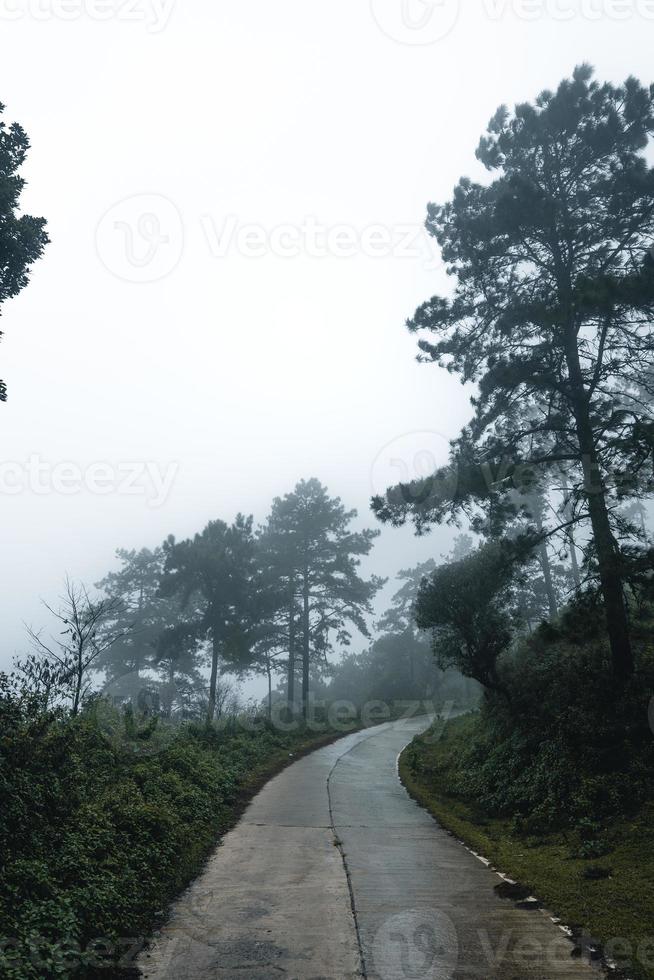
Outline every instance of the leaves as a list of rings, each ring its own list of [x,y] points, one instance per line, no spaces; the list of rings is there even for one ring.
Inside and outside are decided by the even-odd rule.
[[[6,299],[16,296],[28,283],[31,266],[41,255],[49,239],[45,231],[46,219],[18,214],[19,200],[26,181],[17,173],[24,161],[29,145],[25,131],[15,122],[8,127],[0,118],[0,308]],[[6,400],[6,389],[4,382],[0,382],[0,401]],[[0,117],[6,108],[0,102]]]

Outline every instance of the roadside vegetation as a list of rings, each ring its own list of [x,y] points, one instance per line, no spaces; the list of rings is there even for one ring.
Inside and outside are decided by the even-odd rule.
[[[127,975],[134,958],[176,894],[194,878],[220,837],[234,824],[246,802],[270,776],[303,753],[357,726],[356,720],[331,731],[323,716],[311,729],[299,723],[288,733],[272,726],[263,715],[229,715],[210,728],[203,722],[176,726],[117,710],[98,698],[76,717],[59,711],[44,712],[32,695],[8,689],[6,678],[0,691],[0,791],[3,803],[0,813],[0,920],[4,929],[0,951],[0,975],[8,980],[47,980],[54,977]]]
[[[608,761],[606,741],[595,753],[583,748],[587,724],[594,724],[594,714],[576,707],[565,733],[545,733],[538,722],[530,729],[527,718],[509,731],[485,706],[481,713],[456,718],[415,739],[400,757],[400,776],[409,793],[437,819],[439,823],[521,886],[514,898],[535,895],[547,909],[571,928],[578,952],[588,959],[603,958],[620,976],[650,980],[654,975],[654,800],[651,732],[631,730],[627,745],[620,734],[610,752],[632,751],[629,774],[620,760]],[[631,705],[642,716],[642,698],[635,697]],[[556,807],[557,793],[562,792],[561,804]]]
[[[5,803],[0,816],[0,975],[15,980],[124,975],[175,896],[195,877],[221,836],[235,823],[244,805],[270,775],[302,754],[354,729],[421,713],[449,699],[470,705],[479,699],[479,687],[455,670],[442,671],[434,662],[428,640],[411,616],[424,569],[407,570],[368,650],[331,664],[332,644],[345,648],[353,625],[364,638],[371,638],[370,601],[382,582],[359,576],[359,556],[368,554],[375,533],[351,530],[353,516],[314,479],[274,503],[271,519],[255,531],[251,518],[211,522],[203,532],[179,544],[169,537],[160,549],[118,552],[118,566],[92,591],[68,579],[60,603],[46,606],[54,628],[28,630],[31,654],[17,658],[12,675],[0,674],[0,792]],[[259,672],[268,677],[268,696],[260,703],[243,701],[235,681]]]
[[[407,325],[419,338],[420,357],[474,385],[472,420],[452,442],[449,461],[429,477],[392,488],[372,502],[379,519],[398,526],[410,520],[421,534],[442,523],[466,524],[476,540],[467,553],[437,566],[424,576],[412,608],[417,626],[429,635],[440,668],[454,668],[482,685],[481,710],[415,741],[403,754],[402,771],[408,789],[452,831],[529,889],[588,940],[597,939],[628,976],[654,977],[654,866],[652,859],[654,800],[654,559],[647,503],[654,489],[654,332],[654,174],[645,153],[654,131],[654,91],[630,77],[621,87],[597,82],[585,64],[555,90],[542,92],[534,102],[497,110],[476,154],[491,176],[483,185],[463,177],[449,202],[429,205],[427,227],[437,240],[455,287],[450,296],[434,296],[421,306]]]
[[[408,789],[448,827],[528,887],[578,931],[587,930],[631,976],[654,978],[654,730],[654,557],[647,504],[654,490],[654,173],[645,156],[654,130],[654,90],[631,78],[621,86],[599,83],[585,64],[556,89],[494,116],[476,154],[490,176],[484,184],[462,177],[450,202],[429,205],[427,226],[438,242],[453,283],[452,295],[428,298],[407,325],[419,338],[419,357],[472,385],[472,418],[451,444],[449,459],[429,477],[390,488],[371,502],[378,519],[395,527],[411,521],[420,535],[443,523],[462,529],[450,554],[399,573],[400,586],[372,636],[373,602],[386,582],[361,570],[380,531],[356,527],[357,516],[316,479],[302,480],[287,495],[275,499],[262,526],[248,516],[213,520],[188,539],[117,553],[118,565],[92,590],[68,580],[62,600],[48,609],[54,632],[30,628],[31,653],[0,679],[0,920],[0,972],[10,980],[95,975],[108,963],[127,962],[172,898],[192,878],[249,795],[280,765],[335,734],[329,720],[320,734],[309,724],[315,702],[352,701],[354,726],[371,700],[386,702],[367,722],[387,720],[403,701],[480,709],[413,743],[403,755],[402,770]],[[0,127],[0,185],[6,188],[0,245],[11,257],[0,301],[19,292],[48,241],[42,219],[15,216],[22,183],[16,173],[28,146],[22,129]],[[265,676],[268,692],[263,705],[239,705],[228,677]],[[370,642],[366,650],[347,655],[354,634]]]

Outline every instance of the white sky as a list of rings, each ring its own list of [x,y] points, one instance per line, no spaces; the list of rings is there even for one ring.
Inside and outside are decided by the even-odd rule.
[[[155,546],[168,532],[184,538],[217,516],[229,520],[239,508],[263,520],[272,496],[288,491],[300,477],[317,476],[372,524],[366,511],[372,490],[425,464],[445,460],[446,442],[469,416],[468,395],[453,377],[414,362],[415,345],[402,326],[417,304],[445,286],[441,269],[420,230],[428,200],[446,200],[460,175],[480,173],[473,151],[496,105],[530,99],[588,59],[603,77],[619,82],[630,73],[652,81],[653,0],[464,0],[403,0],[213,0],[29,0],[0,0],[0,100],[6,104],[5,121],[19,120],[31,138],[24,209],[47,218],[52,241],[25,291],[3,307],[0,374],[9,385],[9,402],[0,408],[5,484],[0,500],[5,577],[0,600],[0,666],[25,647],[22,620],[40,624],[39,597],[56,598],[64,572],[92,584],[112,566],[115,547]],[[163,505],[131,492],[61,494],[51,468],[65,462],[85,473],[91,464],[174,466],[177,474]],[[384,576],[449,549],[450,531],[416,542],[409,531],[384,530],[370,568]],[[21,493],[6,492],[31,455],[50,471],[38,477],[49,492],[36,493],[25,476]]]

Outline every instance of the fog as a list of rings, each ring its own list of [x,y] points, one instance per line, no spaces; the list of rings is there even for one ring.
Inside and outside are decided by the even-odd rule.
[[[167,535],[189,536],[211,519],[246,512],[263,522],[273,496],[289,491],[300,477],[316,476],[370,527],[369,496],[446,458],[447,444],[470,415],[469,392],[445,372],[415,363],[415,342],[402,326],[417,304],[448,285],[435,247],[422,230],[426,203],[446,199],[461,174],[481,175],[473,151],[497,105],[530,99],[585,60],[595,64],[600,79],[621,81],[628,70],[649,81],[654,7],[643,2],[587,3],[408,3],[402,16],[401,0],[334,0],[330,3],[172,0],[165,4],[0,2],[4,38],[0,91],[7,122],[18,120],[31,138],[22,208],[47,218],[51,242],[24,292],[3,307],[2,375],[10,391],[3,417],[2,516],[5,580],[0,601],[0,668],[26,647],[23,621],[40,625],[40,598],[55,599],[65,573],[92,585],[113,567],[116,547],[153,547]],[[417,540],[408,529],[384,529],[366,569],[385,576],[449,549],[450,528]]]

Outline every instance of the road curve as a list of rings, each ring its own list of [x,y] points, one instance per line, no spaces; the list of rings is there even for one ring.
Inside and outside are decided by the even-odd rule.
[[[378,980],[577,980],[597,976],[591,965],[571,957],[572,944],[545,913],[499,898],[493,890],[500,880],[411,800],[397,778],[398,752],[427,724],[424,718],[381,725],[346,737],[294,763],[265,786],[211,857],[204,871],[174,905],[168,922],[138,963],[146,980],[225,980],[274,980],[351,980],[362,977]]]

